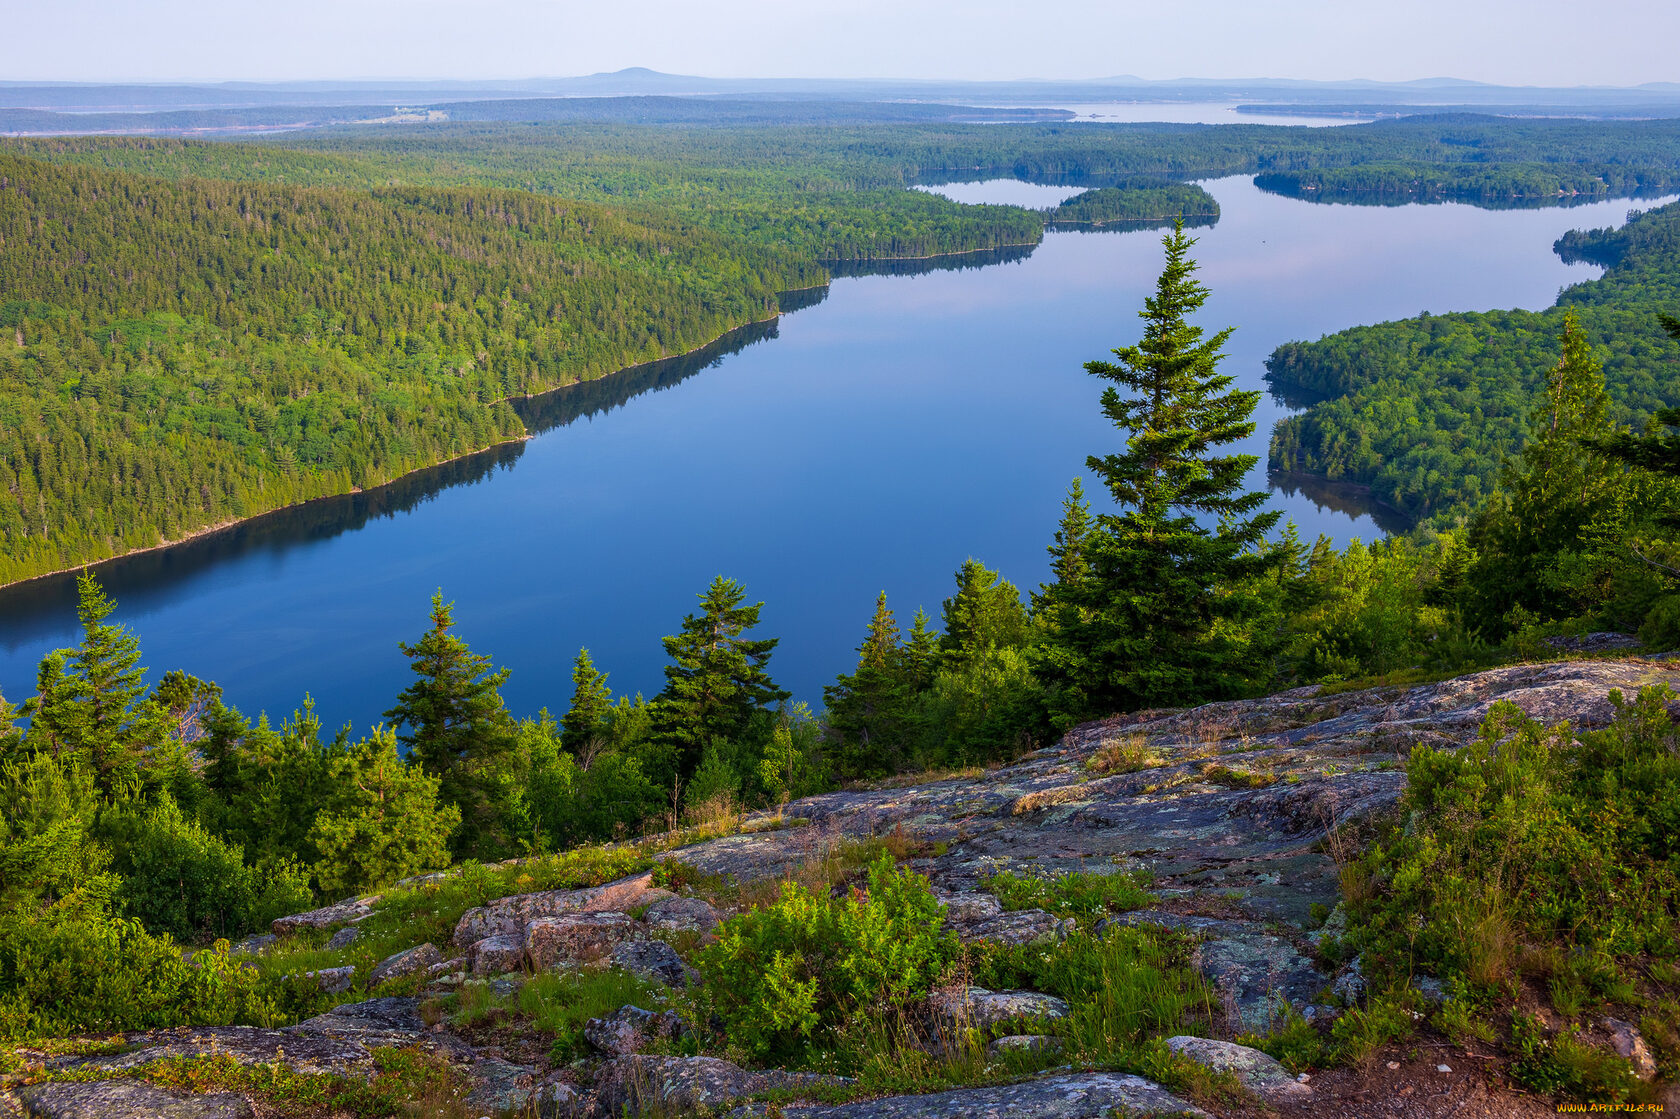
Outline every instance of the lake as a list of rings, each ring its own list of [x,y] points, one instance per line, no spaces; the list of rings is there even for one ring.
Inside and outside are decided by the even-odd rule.
[[[326,722],[365,732],[411,678],[396,643],[421,634],[434,588],[455,601],[459,635],[513,672],[504,694],[517,714],[568,705],[572,656],[585,644],[619,691],[655,693],[662,685],[662,646],[714,574],[734,576],[765,606],[760,633],[782,639],[770,666],[775,679],[815,705],[837,672],[850,669],[877,591],[886,590],[904,625],[919,604],[936,617],[956,567],[973,555],[1028,590],[1042,579],[1063,493],[1088,456],[1116,448],[1119,434],[1098,413],[1099,384],[1081,365],[1138,338],[1137,311],[1160,269],[1160,232],[1051,232],[1037,249],[902,266],[892,274],[837,278],[828,290],[793,294],[779,323],[738,333],[711,353],[630,372],[520,404],[536,437],[373,491],[282,512],[188,545],[102,565],[98,574],[120,606],[115,618],[141,635],[152,679],[175,667],[218,682],[244,712],[282,718],[309,692]],[[1247,387],[1262,387],[1263,361],[1278,343],[1420,312],[1549,306],[1560,287],[1598,274],[1590,265],[1562,265],[1549,246],[1564,230],[1621,223],[1628,200],[1564,209],[1491,211],[1462,206],[1338,207],[1266,195],[1238,176],[1204,183],[1223,208],[1218,225],[1196,231],[1209,327],[1236,325],[1225,368]],[[56,577],[0,592],[0,691],[17,702],[33,690],[35,665],[47,650],[76,642],[73,580]],[[1384,530],[1353,498],[1334,492],[1275,489],[1274,499],[1307,535],[1374,538]],[[1046,202],[1042,186],[1000,183],[952,186],[965,200]],[[1267,432],[1287,407],[1265,396],[1248,450],[1262,457],[1253,482],[1263,487]]]

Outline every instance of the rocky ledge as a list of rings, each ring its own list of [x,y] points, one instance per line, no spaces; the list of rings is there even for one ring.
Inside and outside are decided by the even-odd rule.
[[[1404,783],[1403,760],[1416,743],[1458,746],[1473,736],[1491,704],[1510,700],[1537,719],[1588,728],[1609,722],[1608,692],[1675,680],[1668,663],[1626,659],[1511,667],[1424,686],[1327,694],[1318,687],[1174,712],[1145,712],[1089,724],[1011,766],[906,787],[838,792],[794,802],[782,814],[753,816],[741,834],[676,849],[663,857],[740,882],[780,877],[851,842],[895,832],[928,853],[910,864],[930,878],[960,936],[1025,943],[1068,936],[1071,923],[1040,911],[1008,912],[980,886],[992,874],[1058,875],[1077,870],[1149,870],[1159,903],[1093,925],[1154,923],[1194,934],[1202,972],[1228,995],[1232,1031],[1264,1025],[1284,1002],[1309,1015],[1325,1010],[1329,989],[1356,990],[1358,976],[1324,974],[1313,963],[1310,913],[1337,901],[1337,877],[1325,836],[1394,804]],[[268,1112],[236,1094],[182,1096],[125,1076],[159,1058],[224,1054],[246,1064],[281,1063],[298,1071],[366,1077],[377,1046],[419,1046],[449,1059],[472,1084],[466,1112],[571,1118],[705,1111],[755,1117],[768,1109],[751,1098],[836,1082],[777,1070],[749,1070],[715,1058],[654,1056],[633,1052],[645,1038],[676,1034],[682,1025],[662,1014],[630,1008],[591,1022],[586,1032],[602,1061],[589,1076],[513,1064],[423,1020],[417,998],[383,998],[343,1006],[284,1030],[179,1028],[128,1035],[121,1054],[48,1059],[46,1073],[75,1072],[79,1081],[21,1086],[4,1102],[16,1113],[60,1119],[236,1119]],[[551,966],[619,966],[679,987],[693,974],[660,935],[708,936],[720,915],[702,900],[673,897],[642,874],[589,890],[550,891],[505,898],[463,916],[453,936],[457,959],[422,944],[380,964],[392,974],[449,972],[450,981]],[[1063,1070],[1027,1082],[840,1104],[781,1103],[780,1114],[818,1119],[932,1119],[1026,1115],[1073,1119],[1113,1115],[1207,1114],[1157,1085],[1133,1075]],[[1272,1109],[1337,1114],[1263,1054],[1226,1042],[1184,1037],[1166,1043],[1184,1057],[1233,1075]],[[935,1013],[1028,1029],[1067,1012],[1061,1001],[1028,992],[993,992],[971,987],[947,993]],[[377,899],[355,899],[275,923],[276,932],[353,926],[372,912]],[[993,1042],[999,1048],[1054,1047],[1057,1039],[1025,1033]]]

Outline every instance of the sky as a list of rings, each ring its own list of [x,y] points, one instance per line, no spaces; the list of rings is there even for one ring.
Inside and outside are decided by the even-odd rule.
[[[1355,0],[1068,0],[1054,3],[995,0],[134,0],[0,0],[0,80],[187,81],[365,78],[515,78],[580,75],[635,66],[714,77],[828,77],[961,79],[1088,78],[1127,74],[1153,79],[1192,77],[1404,80],[1445,76],[1516,85],[1627,85],[1680,79],[1680,2],[1668,0],[1411,0],[1402,4]]]

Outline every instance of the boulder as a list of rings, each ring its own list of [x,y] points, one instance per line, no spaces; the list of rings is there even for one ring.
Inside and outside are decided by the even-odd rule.
[[[271,932],[279,936],[305,929],[323,929],[333,928],[362,920],[371,915],[375,906],[382,899],[378,894],[366,897],[350,899],[340,903],[303,913],[276,918],[271,924]]]
[[[179,1096],[141,1080],[118,1079],[102,1081],[45,1083],[24,1088],[17,1093],[26,1114],[36,1119],[253,1119],[254,1110],[242,1094],[231,1093]]]
[[[648,1040],[674,1038],[682,1032],[681,1022],[677,1015],[668,1011],[654,1013],[628,1004],[609,1015],[588,1020],[583,1029],[583,1035],[590,1044],[610,1056],[622,1056],[637,1053]]]
[[[965,940],[985,940],[1013,946],[1061,943],[1072,929],[1072,920],[1065,922],[1040,909],[1031,909],[1005,913],[970,924],[958,926],[959,936]]]
[[[938,895],[943,910],[946,924],[959,932],[976,925],[1003,916],[1005,911],[999,899],[989,893],[974,892]]]
[[[689,897],[671,896],[656,901],[643,913],[643,919],[650,929],[674,931],[690,931],[704,934],[711,933],[722,922],[715,908],[702,899]]]
[[[435,946],[428,942],[391,955],[375,966],[371,973],[371,982],[375,985],[394,979],[425,971],[442,962],[442,954]]]
[[[59,1068],[122,1074],[155,1061],[177,1058],[192,1059],[213,1056],[230,1058],[241,1065],[282,1064],[293,1072],[309,1075],[371,1076],[375,1070],[371,1052],[359,1039],[298,1035],[298,1026],[283,1031],[248,1027],[169,1028],[127,1035],[131,1048],[120,1054],[67,1060]]]
[[[359,938],[361,929],[357,926],[351,925],[337,930],[327,942],[326,947],[330,950],[339,950],[349,947]]]
[[[1119,1114],[1132,1119],[1156,1116],[1209,1118],[1208,1114],[1149,1080],[1133,1075],[1097,1072],[1064,1074],[1007,1085],[969,1088],[922,1095],[879,1098],[831,1107],[817,1107],[799,1112],[803,1119],[1000,1119],[1017,1116],[1039,1119],[1108,1119]]]
[[[641,936],[642,926],[625,913],[613,911],[593,911],[534,919],[527,924],[524,937],[525,956],[535,970],[565,964],[588,963],[608,957],[616,944]]]
[[[1170,1038],[1165,1043],[1173,1052],[1216,1072],[1230,1072],[1246,1088],[1270,1103],[1280,1104],[1302,1101],[1312,1098],[1312,1089],[1306,1084],[1298,1081],[1275,1059],[1259,1050],[1229,1042],[1183,1035]]]
[[[1012,1053],[1060,1052],[1065,1046],[1061,1038],[1045,1035],[1009,1035],[992,1040],[987,1047],[988,1056],[995,1057]]]
[[[1060,998],[1032,991],[991,991],[977,986],[936,992],[929,997],[929,1005],[936,1019],[949,1026],[987,1030],[1012,1022],[1047,1021],[1065,1018],[1069,1012],[1068,1004]]]
[[[685,962],[669,944],[655,940],[633,940],[620,942],[612,948],[611,959],[613,964],[646,980],[675,988],[683,988],[698,980],[698,973]]]
[[[642,903],[653,889],[649,872],[624,878],[596,887],[574,890],[556,890],[509,896],[492,902],[486,906],[469,910],[459,919],[453,938],[456,947],[465,948],[487,937],[501,935],[522,935],[528,923],[534,919],[588,911],[626,911]]]
[[[382,997],[361,1002],[337,1006],[325,1013],[287,1028],[286,1033],[305,1036],[320,1036],[352,1039],[370,1047],[411,1045],[422,1039],[428,1032],[419,1012],[420,999],[410,997]]]
[[[271,934],[254,934],[243,939],[231,946],[229,950],[230,954],[259,954],[278,941],[278,937]]]
[[[1629,1062],[1637,1078],[1650,1082],[1656,1078],[1658,1066],[1647,1044],[1638,1029],[1630,1023],[1616,1019],[1605,1019],[1604,1025],[1610,1034],[1611,1047],[1620,1056]]]
[[[350,989],[354,982],[356,970],[355,966],[343,966],[302,973],[302,977],[314,980],[322,991],[330,993],[342,993]]]
[[[572,1084],[552,1075],[538,1087],[533,1103],[537,1119],[581,1119],[588,1114],[589,1102]]]
[[[750,1072],[726,1060],[704,1057],[657,1057],[634,1055],[615,1058],[604,1065],[596,1076],[595,1115],[608,1117],[635,1116],[648,1112],[663,1115],[715,1111],[734,1101],[759,1093],[843,1082],[839,1078],[777,1070]]]
[[[529,1109],[537,1090],[535,1071],[531,1068],[488,1057],[480,1057],[471,1064],[467,1073],[472,1085],[464,1101],[468,1114],[475,1116],[489,1114],[524,1114]]]
[[[521,970],[524,962],[524,947],[523,938],[507,934],[487,937],[471,945],[467,955],[472,973],[478,976],[497,975]]]

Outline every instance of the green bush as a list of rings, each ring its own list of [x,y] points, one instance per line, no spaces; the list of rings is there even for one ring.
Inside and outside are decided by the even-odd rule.
[[[1158,900],[1145,889],[1153,879],[1147,872],[1113,873],[1076,872],[1053,878],[1019,876],[1005,870],[988,880],[986,886],[999,900],[1006,910],[1043,909],[1059,917],[1092,920],[1109,914],[1145,908]]]
[[[1575,738],[1566,726],[1545,728],[1508,703],[1490,709],[1478,740],[1453,753],[1418,746],[1408,765],[1409,784],[1401,805],[1406,828],[1387,846],[1377,845],[1367,856],[1367,866],[1380,888],[1375,897],[1355,907],[1355,940],[1369,962],[1402,979],[1414,968],[1476,984],[1496,984],[1511,976],[1524,946],[1560,945],[1573,957],[1619,958],[1647,953],[1670,958],[1680,952],[1680,755],[1665,703],[1673,693],[1653,687],[1631,704],[1612,691],[1615,716],[1610,728]]]
[[[164,793],[156,803],[125,802],[102,814],[97,831],[113,853],[112,869],[123,878],[118,894],[124,913],[138,920],[153,935],[168,935],[187,943],[241,935],[255,926],[258,890],[256,875],[244,863],[241,847],[227,845],[195,821],[186,818],[172,797]]]
[[[944,930],[941,911],[923,876],[897,870],[885,855],[869,867],[869,890],[838,901],[818,896],[792,882],[785,885],[777,902],[730,919],[720,928],[718,941],[701,952],[696,961],[712,1004],[730,1040],[758,1059],[798,1060],[840,1028],[924,996],[958,953],[955,936]]]
[[[241,966],[227,955],[225,945],[197,952],[188,961],[171,938],[150,935],[135,919],[113,919],[97,912],[37,912],[18,910],[0,918],[0,1037],[30,1037],[188,1025],[271,1024],[280,1016],[279,995],[258,972]]]
[[[1040,1028],[1063,1038],[1070,1055],[1093,1066],[1119,1068],[1149,1076],[1158,1071],[1159,1055],[1151,1047],[1159,1038],[1175,1034],[1207,1032],[1223,1013],[1218,994],[1192,964],[1193,939],[1183,934],[1152,926],[1112,928],[1102,938],[1078,931],[1056,948],[1025,946],[984,948],[971,973],[973,983],[993,989],[1034,989],[1061,997],[1069,1004],[1070,1015]]]

